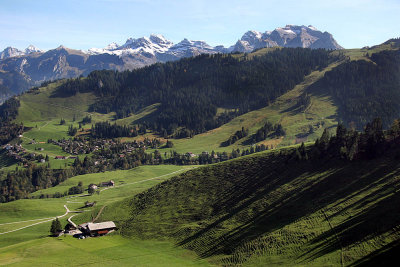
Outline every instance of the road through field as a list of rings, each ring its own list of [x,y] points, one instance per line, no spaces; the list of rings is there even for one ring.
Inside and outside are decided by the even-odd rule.
[[[51,221],[55,219],[56,218],[61,218],[65,216],[70,212],[71,212],[65,204],[64,207],[66,210],[65,214],[59,216],[48,218],[47,218],[32,220],[33,221],[44,220],[42,221],[25,226],[20,228],[16,229],[1,233],[0,234],[1,235],[14,232],[30,227],[43,223]],[[27,221],[17,221],[19,222],[5,223],[0,225],[11,224],[21,223],[24,222],[29,222]]]

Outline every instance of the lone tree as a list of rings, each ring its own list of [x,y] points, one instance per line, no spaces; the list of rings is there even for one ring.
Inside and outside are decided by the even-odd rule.
[[[62,229],[60,221],[59,221],[57,217],[55,220],[53,220],[51,225],[50,232],[52,235],[56,235],[56,233],[62,231]]]

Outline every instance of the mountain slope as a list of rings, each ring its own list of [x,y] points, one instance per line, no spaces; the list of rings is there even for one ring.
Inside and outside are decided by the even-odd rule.
[[[128,237],[151,239],[157,238],[173,240],[183,247],[196,251],[201,256],[221,265],[233,265],[240,264],[260,266],[288,265],[315,266],[327,265],[332,266],[357,265],[377,255],[388,247],[394,246],[399,238],[398,228],[400,224],[399,213],[396,207],[400,202],[398,187],[400,183],[400,164],[391,157],[377,159],[372,161],[344,162],[340,160],[318,160],[311,162],[288,162],[284,152],[277,151],[255,155],[212,166],[197,169],[165,182],[139,195],[105,208],[99,221],[114,220],[120,227],[121,234]]]
[[[185,39],[176,44],[168,40],[162,35],[153,34],[148,37],[130,38],[122,45],[112,43],[104,48],[92,48],[86,51],[69,49],[62,46],[45,52],[31,45],[23,51],[15,48],[9,47],[0,52],[0,71],[13,72],[18,72],[30,81],[30,86],[37,85],[44,81],[55,80],[62,78],[69,78],[87,74],[94,70],[130,70],[150,65],[159,62],[175,61],[184,58],[196,56],[203,54],[212,54],[238,52],[247,52],[264,47],[280,46],[285,47],[303,47],[333,49],[341,48],[329,33],[322,33],[313,27],[297,26],[290,25],[283,28],[278,28],[271,32],[267,32],[263,34],[252,31],[246,33],[238,43],[228,48],[221,46],[211,46],[203,41],[196,41]],[[13,86],[9,88],[11,92],[26,91],[24,87]]]

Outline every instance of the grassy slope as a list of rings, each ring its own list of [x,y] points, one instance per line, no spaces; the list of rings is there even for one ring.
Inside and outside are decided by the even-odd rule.
[[[133,238],[172,240],[182,246],[196,251],[200,256],[208,259],[217,264],[243,264],[253,266],[268,266],[275,265],[294,266],[325,266],[356,265],[398,246],[400,218],[397,207],[400,203],[400,164],[395,160],[388,158],[350,163],[339,161],[330,161],[285,163],[279,155],[267,152],[212,166],[199,168],[167,181],[133,198],[128,199],[105,208],[99,220],[116,220],[120,226],[122,234]]]
[[[123,266],[135,264],[137,266],[169,266],[180,265],[189,266],[193,265],[208,266],[207,262],[203,260],[196,260],[192,252],[175,246],[169,241],[155,241],[129,240],[116,235],[98,239],[79,240],[67,237],[57,239],[47,237],[51,222],[46,222],[16,232],[0,235],[0,265],[23,266],[41,265],[46,266],[53,266],[57,263],[61,265],[75,265],[112,266],[119,265]],[[60,192],[82,181],[85,187],[91,183],[114,179],[117,186],[92,196],[67,199],[26,199],[0,204],[0,233],[20,228],[37,222],[46,221],[47,218],[65,214],[64,203],[71,210],[80,210],[85,201],[97,201],[99,207],[132,196],[173,176],[173,172],[185,171],[188,167],[168,166],[142,166],[131,170],[100,173],[74,177],[54,188],[50,188],[39,192],[45,194],[49,193]],[[62,225],[67,224],[66,220],[71,214],[61,218]],[[11,222],[18,222],[20,223],[6,224]],[[27,222],[27,220],[36,220]]]
[[[228,147],[218,147],[222,142],[228,139],[230,135],[244,127],[249,129],[249,137],[257,131],[267,120],[273,123],[281,123],[287,133],[286,139],[274,139],[262,142],[267,145],[275,147],[280,144],[285,145],[294,144],[297,134],[304,134],[308,132],[310,126],[314,128],[314,133],[307,138],[313,140],[322,134],[323,128],[337,125],[336,108],[332,100],[328,95],[316,94],[307,90],[307,87],[322,77],[326,71],[330,70],[338,64],[336,63],[321,71],[315,71],[306,77],[304,82],[298,85],[292,90],[278,98],[273,104],[264,108],[247,113],[234,119],[230,122],[218,128],[196,136],[190,139],[181,139],[173,141],[175,145],[173,149],[179,151],[190,151],[194,153],[199,153],[203,151],[226,151],[230,152],[233,149],[246,147],[242,143],[246,138]],[[311,97],[311,104],[308,109],[303,112],[293,109],[299,96],[306,91]],[[324,127],[317,127],[317,122],[324,122]]]

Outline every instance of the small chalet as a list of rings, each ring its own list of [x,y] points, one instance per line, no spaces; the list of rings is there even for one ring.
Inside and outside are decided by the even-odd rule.
[[[116,183],[112,180],[111,180],[107,182],[102,182],[100,186],[105,187],[113,187],[115,184]]]
[[[110,232],[114,231],[116,228],[116,226],[114,222],[112,221],[106,221],[108,222],[94,223],[91,222],[80,225],[79,226],[80,230],[86,235],[95,236],[99,236],[108,234]]]

